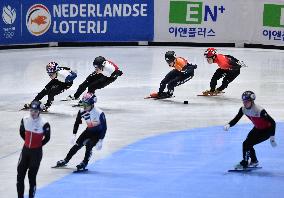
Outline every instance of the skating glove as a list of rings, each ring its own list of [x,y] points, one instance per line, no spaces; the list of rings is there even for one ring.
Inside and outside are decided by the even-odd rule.
[[[103,139],[100,139],[95,146],[96,148],[96,150],[101,150],[102,149]]]
[[[231,124],[226,124],[224,127],[224,131],[228,131],[231,126],[229,125]]]
[[[71,71],[70,70],[70,74],[65,78],[65,82],[68,83],[69,82],[73,82],[73,81],[77,76],[77,74],[75,72]]]
[[[40,104],[40,107],[42,111],[47,111],[47,110],[50,106],[51,105],[47,106],[49,105]]]
[[[227,131],[229,130],[230,126],[230,124],[226,124],[224,127],[224,130]]]
[[[70,141],[71,145],[75,145],[76,141],[76,134],[73,134],[71,140]]]
[[[122,76],[123,74],[123,72],[119,70],[114,71],[111,75],[111,77],[117,78],[118,76]]]
[[[274,136],[270,136],[270,143],[272,147],[276,147],[277,145],[276,140],[275,142],[275,137]]]
[[[24,109],[29,109],[30,107],[30,103],[26,103],[25,105],[24,103]]]

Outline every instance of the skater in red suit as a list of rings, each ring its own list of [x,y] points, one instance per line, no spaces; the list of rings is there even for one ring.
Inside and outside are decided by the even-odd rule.
[[[34,198],[36,190],[36,178],[39,168],[42,157],[42,148],[50,139],[50,124],[40,117],[40,111],[42,110],[40,101],[33,101],[30,105],[30,116],[26,117],[21,120],[20,129],[20,134],[25,143],[24,144],[19,160],[17,170],[17,188],[18,198],[24,198],[24,181],[27,171],[30,185],[29,194],[29,198]]]
[[[204,55],[207,60],[208,63],[211,64],[216,63],[219,67],[215,72],[211,79],[210,86],[210,90],[203,91],[203,95],[215,95],[221,93],[224,89],[228,87],[229,83],[231,83],[240,73],[240,68],[245,65],[237,59],[234,57],[230,55],[217,54],[217,50],[214,48],[209,48],[205,51]],[[221,86],[216,89],[217,83],[217,81],[222,78],[223,78]]]

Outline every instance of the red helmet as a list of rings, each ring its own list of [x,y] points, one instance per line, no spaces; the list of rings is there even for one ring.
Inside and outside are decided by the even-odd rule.
[[[217,55],[217,50],[214,48],[209,48],[205,51],[204,56],[207,58],[211,58]]]

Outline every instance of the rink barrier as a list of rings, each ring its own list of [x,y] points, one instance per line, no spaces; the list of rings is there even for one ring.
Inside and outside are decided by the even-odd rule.
[[[153,41],[154,33],[154,0],[118,0],[114,1],[104,0],[82,0],[79,4],[77,0],[64,1],[62,0],[54,1],[42,0],[37,2],[30,0],[21,0],[17,1],[3,0],[0,3],[1,20],[0,18],[0,45],[40,43],[61,42],[126,42]]]
[[[172,46],[193,47],[236,47],[234,43],[197,43],[175,42],[146,42],[148,43],[142,42],[143,43],[137,42],[85,42],[81,43],[65,42],[56,42],[52,43],[40,44],[16,45],[8,45],[0,46],[0,50],[13,49],[35,48],[56,47],[90,47],[111,46],[146,46],[146,44],[149,46]],[[271,49],[275,49],[284,50],[284,46],[265,45],[259,44],[244,44],[244,48],[254,48]]]

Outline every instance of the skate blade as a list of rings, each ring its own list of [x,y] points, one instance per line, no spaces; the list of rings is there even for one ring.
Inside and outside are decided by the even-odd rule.
[[[228,170],[228,172],[250,172],[254,170],[258,170],[263,168],[261,167],[248,167],[246,168],[232,169]]]
[[[199,94],[196,96],[210,96],[208,97],[213,96],[220,96],[224,94],[226,92],[220,92],[222,93],[214,94]]]
[[[146,99],[154,98],[155,97],[147,96],[143,98]]]
[[[81,173],[89,171],[87,170],[89,169],[84,169],[80,170],[76,169],[78,170],[73,171],[73,173]]]
[[[76,105],[72,105],[72,107],[82,107],[83,109],[83,105],[79,104],[74,104]]]
[[[57,166],[53,166],[50,168],[66,168],[67,165],[59,166],[55,165]]]
[[[161,100],[168,99],[175,98],[175,96],[167,97],[155,98],[157,97],[155,97],[148,96],[143,99],[150,99],[157,100]]]
[[[30,108],[23,108],[18,111],[30,111]],[[50,112],[46,110],[44,111],[40,111],[41,114],[46,114],[50,113]]]
[[[63,102],[68,101],[72,101],[68,99],[62,99],[59,101],[65,101]]]

